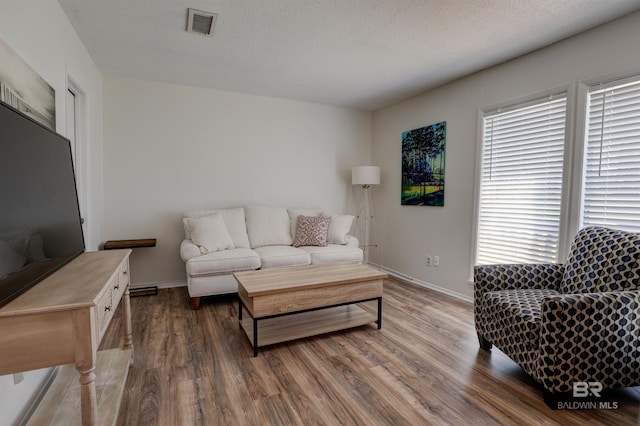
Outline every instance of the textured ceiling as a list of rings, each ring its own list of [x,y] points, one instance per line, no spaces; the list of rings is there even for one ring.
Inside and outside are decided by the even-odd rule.
[[[105,74],[337,105],[367,110],[376,110],[446,82],[537,49],[639,9],[640,0],[58,0],[101,72]],[[209,37],[185,32],[187,7],[219,14],[215,36]]]

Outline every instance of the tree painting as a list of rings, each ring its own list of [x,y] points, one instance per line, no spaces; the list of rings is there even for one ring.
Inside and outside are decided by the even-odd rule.
[[[401,205],[444,206],[445,149],[446,139],[446,121],[402,133],[402,188]]]

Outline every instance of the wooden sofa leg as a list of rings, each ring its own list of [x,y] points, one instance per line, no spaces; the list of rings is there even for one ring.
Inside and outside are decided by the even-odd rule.
[[[192,297],[191,299],[191,303],[192,307],[194,310],[198,310],[200,306],[200,297]]]
[[[478,333],[478,337],[480,348],[486,351],[490,351],[492,347],[492,343],[489,341],[483,336],[479,334]]]

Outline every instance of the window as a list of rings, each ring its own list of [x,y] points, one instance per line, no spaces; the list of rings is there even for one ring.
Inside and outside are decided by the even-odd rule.
[[[629,79],[619,80],[606,84],[589,86],[586,123],[583,197],[581,221],[582,226],[594,225],[612,227],[640,233],[640,76]]]
[[[477,230],[476,264],[507,263],[533,263],[556,262],[558,252],[562,197],[567,95],[563,93],[515,106],[507,109],[483,113],[483,124],[481,168]]]

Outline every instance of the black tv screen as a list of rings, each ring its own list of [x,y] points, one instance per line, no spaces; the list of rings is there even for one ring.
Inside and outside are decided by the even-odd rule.
[[[77,256],[85,250],[70,144],[69,140],[43,126],[0,101],[0,308]]]

